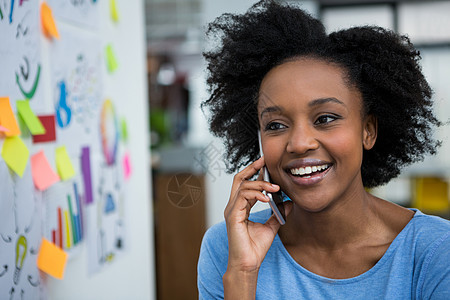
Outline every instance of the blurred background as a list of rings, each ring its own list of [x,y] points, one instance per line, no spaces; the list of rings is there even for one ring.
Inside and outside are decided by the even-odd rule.
[[[205,81],[206,73],[201,51],[207,47],[204,34],[207,23],[225,12],[242,13],[256,1],[240,0],[145,0],[145,12],[147,47],[149,126],[151,145],[151,161],[153,188],[154,222],[157,299],[196,299],[196,265],[202,236],[208,227],[223,220],[223,211],[226,205],[233,175],[225,174],[224,152],[221,141],[210,136],[205,116],[200,108],[200,103],[208,97]],[[280,1],[301,7],[323,21],[328,32],[354,25],[379,25],[409,36],[421,53],[423,70],[435,93],[436,112],[441,121],[447,122],[450,117],[450,7],[450,1],[323,0],[311,1]],[[387,185],[373,190],[374,194],[407,207],[416,207],[427,213],[449,218],[449,190],[448,185],[450,160],[448,139],[450,127],[444,126],[435,135],[444,142],[438,155],[427,158],[425,162],[411,166],[399,177]],[[264,205],[255,209],[265,209]]]

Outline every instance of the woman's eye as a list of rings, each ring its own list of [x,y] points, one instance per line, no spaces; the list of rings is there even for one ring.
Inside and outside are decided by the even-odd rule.
[[[317,119],[315,123],[316,124],[318,125],[327,124],[336,120],[338,117],[330,115],[324,115],[317,118]]]
[[[280,123],[276,122],[271,122],[269,123],[265,126],[265,130],[270,130],[268,131],[275,130],[284,129],[286,126]]]

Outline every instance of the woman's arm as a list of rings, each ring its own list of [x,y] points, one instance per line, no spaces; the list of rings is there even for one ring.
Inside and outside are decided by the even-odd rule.
[[[225,220],[227,229],[228,243],[229,248],[227,270],[223,278],[224,291],[225,299],[254,299],[255,295],[259,268],[279,229],[280,225],[273,214],[264,224],[248,221],[250,211],[257,201],[268,202],[268,197],[262,193],[263,190],[270,192],[278,192],[279,186],[272,184],[268,182],[262,181],[262,171],[257,181],[248,181],[264,167],[264,158],[262,157],[254,162],[237,174],[234,178],[229,202],[225,210]],[[286,215],[290,210],[290,205],[286,209]]]

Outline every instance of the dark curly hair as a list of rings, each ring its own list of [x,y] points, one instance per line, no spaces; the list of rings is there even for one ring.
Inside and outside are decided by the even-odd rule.
[[[264,0],[254,4],[244,15],[225,14],[209,24],[207,35],[219,37],[221,44],[214,49],[204,53],[208,66],[208,76],[207,81],[211,94],[210,98],[202,103],[202,107],[210,110],[210,131],[225,141],[227,168],[230,173],[258,158],[259,152],[257,137],[258,124],[257,109],[257,99],[260,85],[265,75],[274,67],[287,61],[302,57],[312,57],[336,64],[346,72],[348,84],[355,87],[361,92],[365,114],[373,115],[377,118],[378,128],[378,136],[375,146],[369,151],[364,151],[362,166],[362,178],[365,187],[374,187],[384,184],[399,175],[402,167],[421,160],[428,154],[434,154],[440,143],[432,137],[432,130],[441,124],[434,115],[432,108],[432,91],[424,77],[419,64],[420,54],[413,46],[408,38],[379,27],[354,27],[327,35],[322,23],[298,8],[279,4],[271,0]]]

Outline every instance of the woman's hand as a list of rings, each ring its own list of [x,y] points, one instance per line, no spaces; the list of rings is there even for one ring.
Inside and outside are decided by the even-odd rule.
[[[229,252],[227,271],[224,276],[224,285],[225,295],[236,300],[238,296],[242,299],[254,298],[256,290],[256,285],[258,270],[276,235],[281,226],[273,214],[264,224],[251,222],[248,219],[251,209],[257,201],[269,202],[269,198],[261,192],[264,190],[270,192],[278,192],[279,186],[262,180],[264,174],[261,171],[257,181],[249,181],[249,179],[262,169],[265,163],[263,156],[235,175],[229,201],[224,213],[227,229]],[[286,216],[290,212],[292,205],[290,202],[285,204]]]

